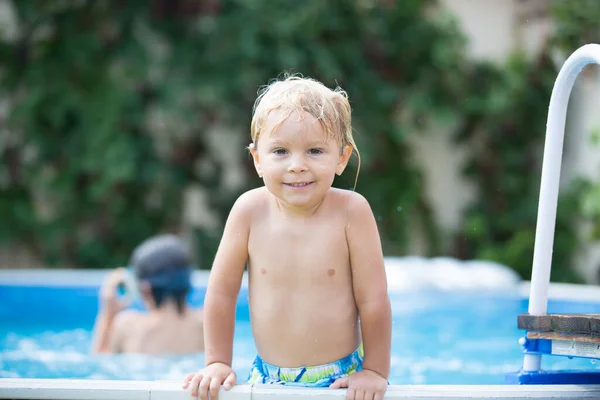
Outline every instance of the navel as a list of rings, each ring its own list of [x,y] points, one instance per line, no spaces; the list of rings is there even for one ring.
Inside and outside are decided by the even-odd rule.
[[[330,277],[334,276],[336,272],[335,269],[329,269],[327,273]]]

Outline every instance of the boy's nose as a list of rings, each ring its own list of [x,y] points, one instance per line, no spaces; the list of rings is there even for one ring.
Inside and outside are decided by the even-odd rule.
[[[304,158],[300,155],[296,155],[298,156],[292,156],[290,160],[290,163],[288,167],[288,172],[299,172],[306,171],[307,169],[306,164]]]

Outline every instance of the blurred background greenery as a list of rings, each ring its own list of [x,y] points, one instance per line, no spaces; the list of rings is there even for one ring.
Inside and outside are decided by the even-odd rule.
[[[530,277],[547,109],[554,80],[564,58],[581,45],[599,40],[600,1],[543,2],[545,17],[552,21],[552,29],[533,57],[523,49],[513,50],[503,62],[475,59],[467,55],[468,39],[451,10],[434,1],[337,0],[333,1],[205,0],[116,1],[112,0],[16,0],[3,2],[12,24],[3,23],[0,49],[0,239],[5,254],[2,267],[27,267],[10,264],[11,249],[23,249],[43,266],[101,268],[126,263],[132,248],[143,239],[159,232],[179,232],[192,241],[200,267],[209,269],[229,208],[241,192],[259,185],[246,150],[252,106],[258,88],[284,72],[296,72],[348,90],[353,108],[354,127],[363,162],[356,190],[368,197],[377,218],[386,256],[414,254],[493,260],[512,267],[525,278]],[[580,176],[561,189],[554,250],[552,280],[578,282],[584,279],[572,263],[583,242],[593,243],[600,234],[600,185]],[[454,229],[442,227],[427,190],[423,163],[439,162],[435,159],[418,160],[413,141],[443,130],[450,132],[452,144],[447,150],[468,149],[460,174],[474,190]],[[356,166],[356,160],[335,186],[352,188]],[[592,225],[589,236],[578,233],[580,224]]]

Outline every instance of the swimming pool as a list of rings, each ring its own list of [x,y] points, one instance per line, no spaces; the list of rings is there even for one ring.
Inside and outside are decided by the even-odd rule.
[[[482,272],[480,268],[454,271],[447,265],[437,272],[431,265],[428,271],[419,273],[404,268],[400,277],[396,266],[388,268],[393,318],[391,384],[445,384],[490,385],[503,383],[505,373],[519,371],[523,358],[517,341],[525,333],[517,329],[517,315],[527,311],[527,295],[526,284],[511,282],[491,287],[484,282],[465,284],[465,280]],[[197,354],[184,357],[154,357],[139,355],[89,355],[91,332],[98,305],[97,293],[104,271],[53,271],[1,271],[0,283],[0,378],[35,378],[135,380],[180,380],[185,373],[196,370],[203,365],[203,354]],[[244,284],[238,300],[234,346],[234,367],[240,381],[245,381],[255,352],[251,334],[247,301],[247,290]],[[574,296],[551,296],[548,307],[549,313],[566,313],[573,312],[600,313],[600,292],[598,288],[573,285],[569,291]],[[562,357],[543,357],[543,369],[599,369],[592,361]],[[193,305],[202,306],[207,273],[196,272],[193,291],[188,298]],[[458,282],[454,288],[447,287],[449,280],[441,271],[451,275]],[[487,269],[485,276],[494,277],[494,271]],[[431,284],[422,284],[426,275]],[[406,285],[406,280],[412,280],[413,285]]]

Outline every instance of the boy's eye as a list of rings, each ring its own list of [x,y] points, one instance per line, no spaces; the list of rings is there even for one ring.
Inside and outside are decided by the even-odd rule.
[[[282,148],[278,148],[273,150],[273,153],[277,155],[283,155],[287,154],[287,150],[286,150]]]
[[[309,154],[311,155],[315,155],[322,154],[323,152],[323,150],[319,148],[313,148],[309,150]]]

